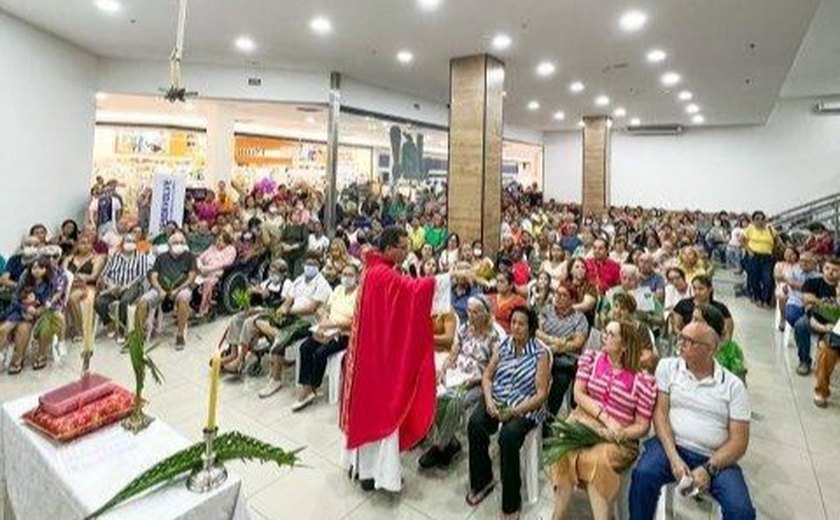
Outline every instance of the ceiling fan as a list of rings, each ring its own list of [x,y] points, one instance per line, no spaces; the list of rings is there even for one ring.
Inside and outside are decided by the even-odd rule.
[[[181,85],[181,63],[182,59],[186,17],[187,4],[188,0],[179,0],[179,9],[177,30],[175,47],[174,47],[170,56],[170,85],[168,88],[164,87],[158,89],[163,95],[164,99],[172,103],[181,102],[186,102],[187,98],[199,95],[196,91],[188,91]]]

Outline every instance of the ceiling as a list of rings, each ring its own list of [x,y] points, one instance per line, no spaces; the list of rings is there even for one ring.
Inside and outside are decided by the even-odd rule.
[[[816,13],[782,90],[783,97],[804,97],[840,95],[840,0],[823,0]]]
[[[436,10],[429,12],[418,9],[417,0],[240,0],[234,1],[191,0],[186,28],[184,67],[193,62],[233,65],[252,65],[314,71],[337,70],[356,80],[444,103],[448,101],[449,59],[458,56],[490,51],[506,62],[506,122],[539,130],[573,128],[581,116],[611,112],[617,105],[627,109],[627,119],[638,117],[642,124],[690,123],[676,92],[685,88],[693,92],[708,125],[762,124],[771,113],[820,0],[617,0],[596,2],[575,0],[442,0]],[[122,11],[105,15],[92,0],[0,0],[0,8],[99,55],[120,58],[167,59],[175,38],[176,0],[120,0]],[[644,11],[649,18],[642,30],[628,35],[619,28],[618,19],[628,7]],[[796,61],[802,75],[820,74],[824,56],[818,52]],[[308,23],[316,14],[330,18],[334,32],[326,38],[313,34]],[[239,35],[249,35],[258,45],[255,51],[245,56],[232,45]],[[491,38],[500,31],[512,37],[512,45],[505,51],[492,51]],[[676,71],[684,78],[678,87],[664,88],[658,79],[666,71]],[[538,77],[534,69],[543,59],[556,63],[556,73],[549,78]],[[646,62],[645,55],[653,47],[667,51],[667,60],[654,66]],[[411,49],[415,58],[409,67],[398,64],[395,55],[400,49]],[[573,79],[586,83],[586,91],[575,95],[566,88]],[[594,106],[596,95],[606,95],[613,101],[606,109]],[[534,112],[525,108],[530,100],[539,100],[541,108]],[[551,114],[563,110],[565,121],[555,121]],[[824,26],[824,32],[836,32],[836,24]]]

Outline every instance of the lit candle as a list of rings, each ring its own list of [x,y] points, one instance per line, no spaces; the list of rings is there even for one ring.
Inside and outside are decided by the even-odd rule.
[[[81,307],[83,340],[82,345],[83,352],[89,352],[93,350],[94,336],[94,322],[95,318],[93,302],[94,296],[92,292],[88,292],[82,301]]]
[[[215,429],[217,425],[218,385],[219,385],[221,358],[221,352],[217,349],[213,355],[211,364],[210,385],[208,408],[208,414],[206,428],[209,429]]]

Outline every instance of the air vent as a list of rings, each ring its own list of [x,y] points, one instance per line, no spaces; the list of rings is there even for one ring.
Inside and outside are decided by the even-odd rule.
[[[814,108],[814,112],[821,114],[840,114],[840,101],[837,100],[833,101],[822,101],[816,104]]]
[[[258,77],[251,77],[249,78],[248,79],[248,85],[256,87],[257,86],[261,86],[262,84],[262,79]]]
[[[675,124],[671,125],[651,125],[631,126],[627,127],[627,132],[632,135],[679,135],[683,133],[684,129],[682,125]]]
[[[307,106],[300,106],[296,107],[297,111],[305,113],[317,113],[321,112],[321,109],[317,107]]]

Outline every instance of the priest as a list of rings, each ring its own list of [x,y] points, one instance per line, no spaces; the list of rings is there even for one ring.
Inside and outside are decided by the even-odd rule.
[[[345,463],[352,476],[358,477],[364,490],[381,489],[399,493],[402,484],[399,454],[414,447],[426,436],[433,424],[436,410],[436,387],[432,315],[448,311],[450,306],[451,276],[472,276],[467,272],[454,272],[434,277],[414,279],[398,272],[409,250],[409,241],[405,229],[390,226],[383,231],[377,249],[366,252],[364,258],[365,263],[353,327],[346,356],[340,424],[346,442]]]

